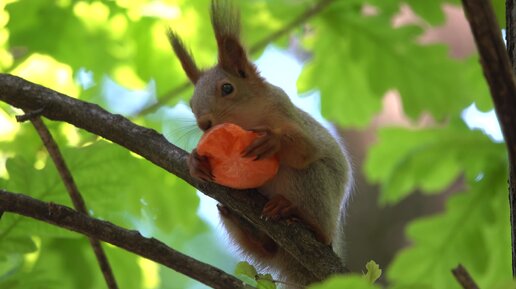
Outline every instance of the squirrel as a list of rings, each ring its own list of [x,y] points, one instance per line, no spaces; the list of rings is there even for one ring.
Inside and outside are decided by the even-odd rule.
[[[194,93],[189,103],[200,129],[206,131],[216,125],[229,122],[258,133],[258,138],[242,152],[242,156],[260,159],[276,156],[280,162],[278,173],[257,190],[269,200],[262,210],[262,216],[272,221],[284,219],[302,222],[310,228],[320,242],[333,247],[334,251],[343,259],[344,255],[343,230],[344,214],[352,180],[350,160],[344,149],[326,129],[309,115],[295,106],[283,90],[265,81],[247,56],[240,39],[240,15],[228,0],[211,0],[211,20],[218,48],[218,64],[207,70],[200,70],[196,65],[193,58],[177,34],[169,29],[168,36],[173,49],[190,81],[195,85]],[[295,261],[268,236],[234,213],[230,209],[218,204],[221,219],[230,236],[258,268],[276,272],[280,281],[288,288],[304,288],[309,282],[310,273]],[[187,161],[191,176],[203,181],[212,181],[211,171],[207,159],[199,155],[194,148]]]

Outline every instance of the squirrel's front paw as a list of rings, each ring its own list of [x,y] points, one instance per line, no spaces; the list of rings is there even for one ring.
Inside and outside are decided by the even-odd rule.
[[[250,157],[255,156],[255,160],[264,159],[271,157],[276,154],[280,150],[281,146],[281,133],[277,130],[273,130],[269,128],[265,127],[258,127],[249,130],[258,133],[258,137],[242,152],[242,157]]]
[[[262,211],[262,215],[268,219],[274,220],[278,220],[284,218],[294,217],[297,212],[297,207],[284,197],[280,195],[276,195],[269,200],[265,205]]]
[[[207,157],[201,156],[198,154],[196,149],[194,149],[187,159],[187,163],[189,168],[190,175],[193,177],[203,181],[213,181],[213,176],[211,172],[211,168]]]

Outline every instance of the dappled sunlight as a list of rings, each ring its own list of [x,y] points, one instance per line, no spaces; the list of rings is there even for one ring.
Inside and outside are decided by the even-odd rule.
[[[13,115],[8,115],[4,110],[0,110],[0,142],[5,141],[5,142],[12,141],[16,136],[16,135],[20,128],[19,124],[16,121],[12,116]]]
[[[19,65],[12,70],[11,73],[26,79],[53,89],[64,94],[74,97],[78,96],[80,90],[78,86],[74,81],[73,72],[70,66],[59,62],[50,56],[34,53]]]
[[[158,264],[152,261],[142,257],[138,257],[138,264],[140,267],[142,271],[142,284],[142,289],[152,289],[159,288],[160,285],[159,266]]]
[[[366,261],[374,259],[384,271],[381,281],[385,288],[409,287],[434,289],[459,287],[449,271],[458,262],[464,263],[483,289],[510,282],[510,230],[507,197],[507,153],[482,71],[462,8],[440,1],[233,0],[241,13],[241,40],[264,79],[284,90],[294,104],[312,116],[345,142],[352,160],[355,186],[346,211],[347,267],[360,274]],[[42,117],[55,138],[91,216],[132,230],[148,238],[155,238],[182,253],[231,273],[241,255],[221,226],[217,202],[171,172],[187,173],[183,153],[150,130],[156,130],[174,145],[190,153],[202,135],[188,102],[194,91],[166,36],[168,27],[177,33],[201,70],[216,64],[219,56],[209,13],[210,0],[9,0],[0,2],[0,71],[12,74],[94,105],[85,106],[84,111],[74,110],[80,117],[43,109]],[[86,238],[57,227],[5,212],[0,223],[0,288],[100,288],[105,282]],[[56,204],[72,205],[55,165],[30,122],[17,123],[15,117],[25,111],[8,105],[19,105],[17,97],[30,97],[31,83],[22,82],[0,107],[0,188]],[[120,289],[205,289],[202,284],[143,257],[104,245]],[[333,289],[346,286],[352,289],[380,288],[360,276],[334,277],[316,288]],[[286,114],[264,125],[281,127],[305,122],[287,109]],[[121,114],[135,124],[148,128],[135,138],[137,127],[127,131],[111,114]],[[226,71],[241,92],[249,73]],[[495,1],[499,22],[505,21],[502,1]],[[301,134],[318,135],[313,126],[302,126]],[[325,192],[315,188],[312,198],[325,198]],[[200,87],[197,94],[212,93]],[[258,284],[253,273],[249,279]],[[98,110],[96,104],[110,113]]]
[[[107,21],[109,17],[110,11],[106,5],[99,1],[94,1],[90,3],[83,1],[79,1],[73,6],[73,11],[76,16],[83,21],[84,25],[90,29],[97,29],[103,26]]]

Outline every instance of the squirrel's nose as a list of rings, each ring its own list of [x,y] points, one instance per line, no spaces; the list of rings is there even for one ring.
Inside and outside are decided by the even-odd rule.
[[[207,119],[203,119],[205,120],[200,120],[198,121],[198,125],[201,130],[205,131],[212,127],[212,123],[211,120]]]

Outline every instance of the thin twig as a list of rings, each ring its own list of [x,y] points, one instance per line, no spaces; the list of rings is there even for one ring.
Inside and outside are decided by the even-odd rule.
[[[249,53],[252,54],[256,53],[270,43],[278,39],[300,25],[307,22],[310,19],[318,14],[333,2],[336,0],[321,0],[305,11],[282,28],[269,35],[258,41],[253,45],[249,49]]]
[[[284,221],[270,222],[260,218],[262,209],[266,202],[265,197],[253,190],[235,190],[212,183],[201,182],[191,177],[186,162],[188,153],[167,141],[162,135],[151,129],[139,126],[131,122],[127,118],[109,113],[97,105],[79,100],[62,94],[12,75],[0,74],[0,100],[25,110],[32,110],[45,107],[41,115],[53,120],[64,121],[103,137],[126,148],[181,178],[208,196],[216,200],[242,217],[269,236],[296,261],[303,266],[316,277],[313,282],[325,279],[331,275],[348,272],[331,248],[317,241],[309,230],[300,223],[288,224]]]
[[[24,122],[32,119],[41,115],[41,114],[44,109],[42,108],[32,111],[26,112],[22,115],[17,115],[16,118],[17,122]]]
[[[87,208],[70,171],[66,164],[57,144],[46,126],[41,119],[39,115],[43,110],[37,110],[39,111],[26,112],[25,117],[31,121],[42,141],[55,165],[58,172],[69,194],[75,209],[81,213],[88,215]],[[111,289],[117,289],[118,287],[117,283],[106,255],[99,241],[93,238],[89,238],[89,241],[101,270],[107,285]],[[20,116],[17,121],[23,118]]]
[[[463,265],[459,264],[456,268],[452,270],[452,272],[456,279],[461,285],[463,289],[479,289],[475,282],[470,275]]]
[[[516,113],[516,84],[507,51],[502,38],[501,31],[497,24],[495,15],[490,1],[480,0],[462,0],[464,9],[472,30],[480,56],[484,74],[488,82],[498,120],[500,124],[507,148],[509,157],[509,192],[512,245],[512,256],[513,276],[516,276]],[[509,49],[514,49],[513,40],[511,36],[510,40]],[[508,38],[515,32],[509,31]]]
[[[258,41],[256,43],[249,47],[249,53],[253,54],[264,48],[268,44],[280,38],[303,23],[305,23],[311,18],[319,13],[335,0],[321,0],[306,10],[301,14],[283,27]],[[154,103],[136,113],[135,116],[142,116],[153,112],[160,108],[163,105],[176,97],[190,87],[191,83],[187,81],[167,92]]]
[[[253,289],[254,287],[245,284],[241,281],[219,269],[178,252],[156,239],[143,237],[139,232],[121,228],[109,222],[96,219],[65,206],[40,201],[25,195],[12,193],[0,189],[0,210],[26,216],[86,235],[94,239],[101,240],[161,264],[216,289]]]

